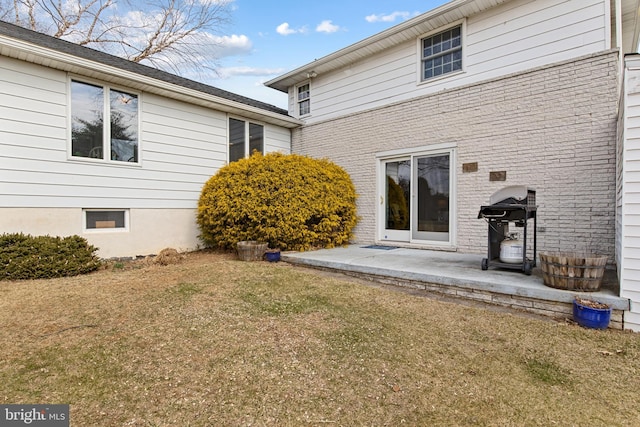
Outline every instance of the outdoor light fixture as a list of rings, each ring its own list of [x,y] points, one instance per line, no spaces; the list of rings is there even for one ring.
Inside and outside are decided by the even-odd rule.
[[[317,73],[314,71],[310,71],[309,73],[308,71],[306,75],[309,79],[317,77]]]

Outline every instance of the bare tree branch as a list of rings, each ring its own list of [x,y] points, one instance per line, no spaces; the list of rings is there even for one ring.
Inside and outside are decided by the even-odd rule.
[[[215,36],[229,23],[231,0],[150,0],[146,2],[144,11],[128,0],[0,0],[0,18],[28,28],[124,57],[135,62],[145,62],[162,69],[169,69],[179,74],[186,67],[200,72],[216,58],[204,57],[203,51],[213,52],[215,45]]]

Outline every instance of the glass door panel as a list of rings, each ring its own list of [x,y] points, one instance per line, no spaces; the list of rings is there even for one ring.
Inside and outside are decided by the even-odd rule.
[[[410,237],[411,189],[411,159],[392,161],[384,163],[385,176],[384,211],[384,228],[382,236],[383,240],[409,241]]]
[[[414,168],[413,174],[417,201],[412,208],[412,238],[418,240],[424,240],[448,242],[450,229],[450,154],[427,156],[414,158]]]

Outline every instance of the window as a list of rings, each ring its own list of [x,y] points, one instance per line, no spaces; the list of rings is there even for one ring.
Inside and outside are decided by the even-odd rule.
[[[299,116],[303,116],[309,114],[310,114],[310,84],[308,83],[297,88],[298,106]]]
[[[138,122],[138,96],[133,94],[98,85],[71,80],[71,156],[76,157],[89,158],[125,162],[138,162],[138,143],[139,139]],[[109,117],[109,121],[105,123],[104,117]]]
[[[84,210],[85,224],[85,230],[117,229],[124,230],[128,229],[128,210]]]
[[[446,74],[461,70],[462,68],[462,46],[461,25],[423,39],[421,40],[422,60],[422,73],[421,80],[426,80]]]
[[[233,118],[229,118],[229,163],[251,155],[255,151],[262,153],[264,152],[264,128],[262,125],[248,122]]]

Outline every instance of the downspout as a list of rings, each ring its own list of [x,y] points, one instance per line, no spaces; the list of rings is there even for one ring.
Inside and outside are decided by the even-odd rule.
[[[634,8],[635,14],[633,22],[634,34],[632,41],[631,50],[629,53],[638,53],[638,44],[640,36],[639,14],[640,14],[640,0],[636,0]]]
[[[622,4],[621,6],[622,0],[615,0],[615,17],[616,35],[615,39],[616,39],[616,46],[622,51]],[[622,57],[622,52],[621,55]]]
[[[615,43],[618,50],[618,64],[617,85],[618,101],[616,107],[616,125],[615,158],[616,162],[615,187],[616,201],[615,199],[614,222],[614,262],[616,266],[616,273],[620,289],[618,294],[622,293],[623,286],[622,281],[623,239],[623,228],[622,224],[623,206],[623,186],[622,161],[621,157],[623,148],[623,144],[622,135],[624,134],[623,123],[624,103],[623,92],[624,86],[623,82],[625,74],[624,65],[624,58],[622,44],[622,0],[615,0]],[[624,313],[623,315],[623,328],[624,326]]]
[[[619,67],[617,87],[619,96],[618,109],[620,105],[620,100],[622,95],[622,91],[624,70],[624,58],[622,38],[622,0],[615,0],[615,46],[611,46],[618,49],[618,67]]]

